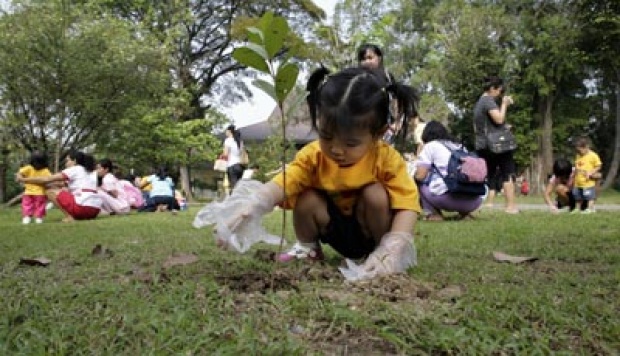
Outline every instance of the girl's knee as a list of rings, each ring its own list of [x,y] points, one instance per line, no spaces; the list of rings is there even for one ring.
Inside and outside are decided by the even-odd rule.
[[[298,234],[298,239],[300,234],[307,234],[309,230],[311,235],[315,235],[325,227],[329,223],[330,219],[325,198],[315,190],[309,190],[302,193],[298,196],[293,212],[293,215],[296,233]]]
[[[319,209],[325,209],[326,204],[324,198],[315,190],[309,189],[299,195],[296,201],[294,211],[296,213],[304,213],[302,214],[310,213]]]
[[[383,185],[379,183],[374,183],[364,187],[361,193],[360,199],[360,203],[369,208],[374,208],[389,209],[389,197],[387,192]]]

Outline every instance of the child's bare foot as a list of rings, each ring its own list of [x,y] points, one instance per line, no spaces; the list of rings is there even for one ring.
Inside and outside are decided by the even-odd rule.
[[[430,214],[432,215],[428,215],[425,219],[427,221],[443,221],[444,219],[442,215],[434,214]]]
[[[71,223],[75,221],[72,217],[69,216],[62,219],[63,224],[64,223]]]

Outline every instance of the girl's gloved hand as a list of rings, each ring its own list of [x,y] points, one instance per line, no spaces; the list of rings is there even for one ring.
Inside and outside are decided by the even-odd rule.
[[[401,273],[411,266],[416,264],[416,258],[415,251],[413,247],[413,238],[412,234],[404,232],[389,232],[383,236],[379,245],[369,256],[363,265],[365,271],[374,276]]]
[[[213,235],[218,246],[224,249],[233,249],[241,253],[245,252],[254,244],[261,241],[271,244],[280,244],[280,238],[266,232],[262,225],[262,217],[273,209],[274,202],[261,192],[262,183],[257,181],[243,180],[238,183],[232,194],[221,202],[216,201],[208,204],[198,212],[193,222],[194,227],[199,228],[210,225],[215,224]]]
[[[339,268],[346,279],[351,281],[369,279],[379,276],[405,272],[408,268],[417,264],[416,252],[413,243],[413,238],[412,234],[404,232],[389,232],[383,236],[379,245],[369,256],[363,264],[358,266],[352,261],[347,259],[347,268]]]

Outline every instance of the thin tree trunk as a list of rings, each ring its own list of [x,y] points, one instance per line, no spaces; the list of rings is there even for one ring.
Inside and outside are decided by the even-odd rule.
[[[2,157],[4,158],[0,160],[0,202],[3,202],[7,200],[7,174],[6,176],[7,170],[7,164],[4,162],[7,162],[6,157]]]
[[[541,149],[542,167],[541,176],[544,177],[552,171],[553,161],[553,151],[552,136],[553,120],[552,116],[553,96],[549,95],[544,98],[541,103],[542,127],[541,142],[540,151]]]
[[[620,71],[617,71],[616,75],[617,79],[615,86],[616,108],[616,115],[615,136],[614,151],[611,163],[603,184],[601,189],[606,189],[610,187],[614,184],[618,171],[620,164]]]
[[[193,201],[193,195],[192,195],[190,182],[189,171],[188,167],[186,165],[182,165],[179,170],[180,176],[181,190],[185,193],[185,197],[188,202]]]

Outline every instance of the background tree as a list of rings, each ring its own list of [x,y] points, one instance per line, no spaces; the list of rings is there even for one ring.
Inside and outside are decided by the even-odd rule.
[[[3,124],[9,135],[16,138],[19,145],[29,151],[40,149],[54,154],[56,170],[60,157],[71,148],[86,148],[96,143],[98,137],[109,137],[113,127],[135,106],[147,102],[152,104],[153,97],[161,95],[167,86],[161,53],[146,36],[135,36],[136,30],[125,22],[95,16],[86,8],[72,5],[67,1],[55,0],[35,5],[24,4],[14,8],[14,12],[0,18],[0,86],[6,109]]]
[[[276,14],[287,19],[299,30],[291,33],[290,47],[298,48],[303,57],[304,52],[301,38],[297,33],[302,34],[304,28],[310,28],[313,22],[324,16],[324,12],[311,1],[295,0],[232,1],[228,0],[183,0],[163,2],[100,0],[101,9],[110,9],[122,18],[130,20],[140,25],[159,40],[162,46],[168,49],[170,69],[173,79],[171,90],[178,92],[177,96],[183,97],[185,106],[179,106],[171,120],[181,123],[196,120],[211,119],[206,114],[216,100],[221,105],[230,105],[252,95],[242,78],[256,76],[250,71],[245,71],[245,65],[235,61],[231,57],[234,47],[245,38],[244,28],[254,23],[257,18],[269,10],[276,9]],[[181,184],[189,199],[192,199],[187,164],[196,159],[189,156],[196,152],[194,148],[183,151],[186,156],[179,161]],[[212,138],[204,137],[206,147],[211,148]],[[206,126],[215,127],[222,123],[210,121]],[[219,148],[211,151],[211,158],[215,157],[219,152]]]
[[[591,116],[598,124],[597,131],[597,147],[606,165],[603,170],[607,172],[602,188],[608,188],[615,182],[620,166],[620,26],[620,2],[611,0],[573,0],[582,29],[580,42],[580,46],[588,55],[587,65],[592,75],[591,85],[595,87],[590,91],[592,95],[601,99],[593,105]]]

